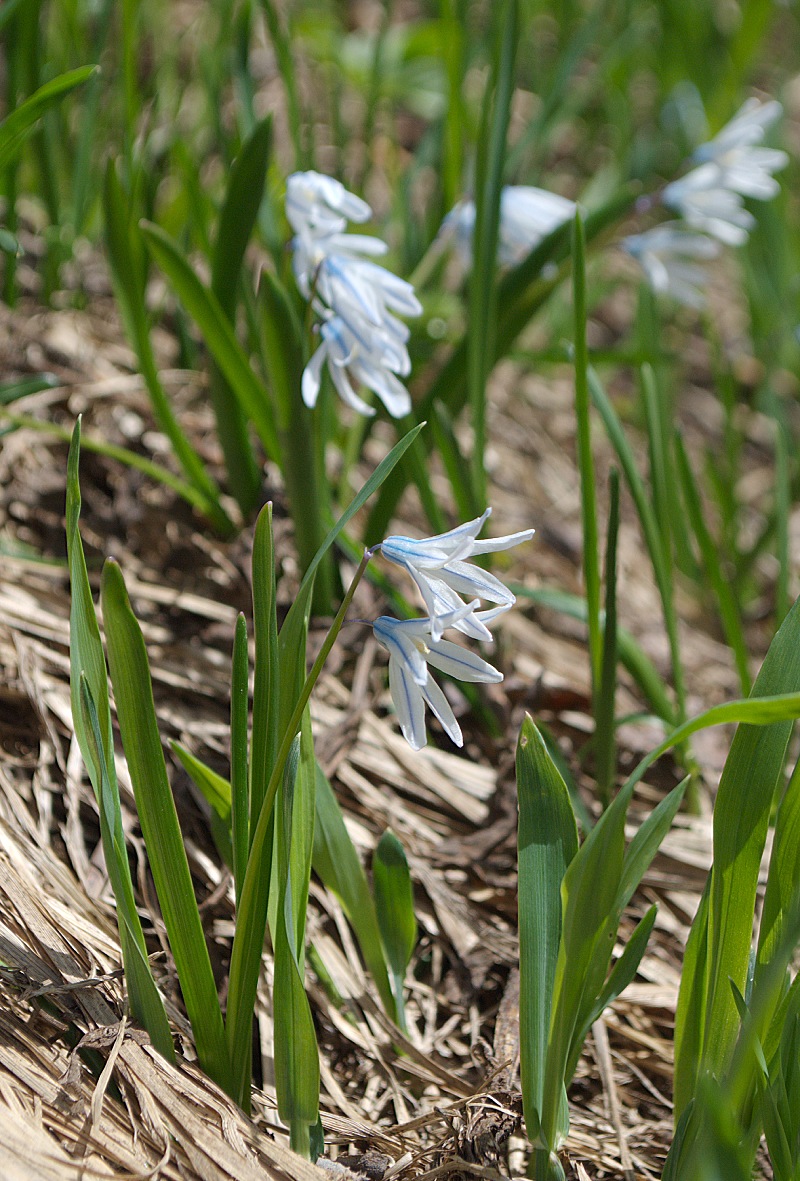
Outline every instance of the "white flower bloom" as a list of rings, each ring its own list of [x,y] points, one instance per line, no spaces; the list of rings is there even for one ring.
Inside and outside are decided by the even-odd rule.
[[[472,613],[457,621],[443,622],[464,603],[460,596],[485,600],[506,610],[516,601],[513,593],[491,574],[464,560],[475,555],[504,550],[531,538],[535,531],[531,529],[502,537],[478,541],[477,536],[492,511],[488,507],[482,516],[441,535],[419,540],[402,536],[390,536],[381,543],[381,553],[388,560],[406,569],[416,583],[431,617],[431,633],[434,639],[440,637],[445,626],[455,626],[476,638],[487,638],[486,622],[501,612],[495,611]]]
[[[389,334],[374,330],[374,340],[358,339],[342,317],[332,316],[319,326],[322,342],[305,368],[302,378],[302,394],[304,402],[311,408],[316,404],[321,382],[322,368],[326,362],[335,388],[344,402],[359,413],[371,416],[376,411],[360,398],[353,387],[353,380],[374,391],[393,417],[402,417],[411,411],[411,401],[406,389],[395,375],[398,365],[403,372],[404,361]]]
[[[643,233],[626,237],[621,244],[623,249],[639,263],[651,288],[659,295],[668,295],[685,306],[700,308],[706,303],[703,288],[707,282],[707,272],[697,263],[717,257],[720,251],[719,242],[705,235],[682,228],[681,222],[667,222]]]
[[[322,342],[303,374],[303,397],[308,405],[314,405],[318,395],[322,369],[326,360],[336,388],[346,403],[361,413],[374,413],[353,389],[353,380],[374,390],[394,417],[410,411],[410,396],[397,378],[409,376],[411,365],[407,347],[409,331],[396,315],[417,316],[423,311],[411,285],[371,260],[387,251],[386,243],[368,235],[344,233],[348,219],[363,222],[371,216],[371,208],[334,179],[315,172],[294,173],[287,181],[286,212],[296,234],[293,243],[293,267],[298,287],[324,321],[320,329]]]
[[[293,173],[287,180],[286,207],[287,218],[297,234],[306,231],[325,234],[341,232],[346,226],[347,220],[359,223],[368,221],[372,214],[370,206],[360,198],[350,192],[337,180],[314,171]]]
[[[759,146],[767,129],[781,113],[782,107],[776,100],[763,104],[751,98],[712,140],[699,146],[692,157],[699,164],[685,176],[666,186],[662,195],[663,203],[680,214],[689,224],[700,230],[704,230],[730,245],[742,245],[754,223],[753,217],[743,206],[743,197],[766,200],[777,195],[780,186],[772,174],[788,164],[788,156],[784,151]]]
[[[712,235],[728,245],[741,245],[746,241],[749,230],[755,225],[755,219],[744,207],[742,195],[723,186],[721,170],[714,163],[710,162],[695,168],[685,176],[665,187],[662,196],[663,204],[676,212],[691,226]]]
[[[475,654],[454,643],[433,636],[431,619],[399,620],[383,615],[373,625],[375,637],[389,653],[389,687],[402,733],[413,749],[418,750],[427,744],[423,706],[428,705],[454,743],[463,746],[463,737],[450,705],[440,687],[429,675],[429,665],[455,678],[469,682],[496,683],[503,680],[502,673]],[[457,624],[473,612],[476,604],[470,603],[442,620],[445,627]]]
[[[501,193],[498,251],[498,262],[502,265],[513,265],[520,262],[538,243],[556,228],[574,216],[576,203],[556,194],[531,186],[505,186]],[[475,220],[475,203],[471,200],[463,200],[447,215],[441,231],[445,237],[451,234],[465,269],[472,264],[472,242]]]
[[[693,158],[699,162],[713,162],[724,172],[726,188],[757,199],[769,199],[777,194],[779,187],[772,174],[786,166],[789,158],[785,151],[754,146],[761,143],[767,130],[782,114],[782,105],[775,100],[764,103],[755,98],[750,98],[714,138],[696,149]]]

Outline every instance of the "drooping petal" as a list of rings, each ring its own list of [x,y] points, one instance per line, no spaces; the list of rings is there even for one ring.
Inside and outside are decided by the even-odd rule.
[[[442,639],[438,641],[431,640],[426,658],[428,663],[442,672],[462,681],[484,683],[497,683],[503,680],[503,674],[493,666],[471,651],[450,641]]]
[[[463,735],[452,709],[442,689],[430,676],[425,686],[419,687],[419,692],[455,745],[459,747],[463,747]]]
[[[419,750],[426,745],[427,739],[424,716],[424,703],[420,685],[413,678],[407,665],[397,658],[389,657],[389,686],[392,699],[403,735],[414,750]]]
[[[312,409],[315,405],[318,397],[321,384],[321,377],[322,367],[328,355],[328,343],[323,340],[304,369],[301,381],[301,392],[304,403]]]

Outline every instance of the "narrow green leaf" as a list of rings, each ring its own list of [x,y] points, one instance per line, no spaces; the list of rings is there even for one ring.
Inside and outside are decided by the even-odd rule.
[[[171,749],[202,793],[207,802],[221,820],[230,826],[231,812],[231,787],[230,782],[207,766],[204,762],[190,752],[180,743],[174,740],[169,743]]]
[[[757,731],[741,726],[734,738],[719,785],[714,812],[714,859],[711,878],[710,923],[710,990],[703,1057],[709,1069],[720,1072],[728,1058],[736,1034],[737,1018],[727,985],[729,978],[743,991],[752,938],[752,926],[759,868],[772,804],[783,765],[792,723],[785,722]],[[753,688],[753,699],[800,689],[800,603],[796,602],[773,640]]]
[[[519,880],[520,998],[520,1060],[523,1107],[528,1136],[532,1143],[547,1148],[539,1139],[543,1109],[547,1053],[562,922],[561,888],[566,871],[578,848],[577,829],[568,790],[531,718],[527,716],[521,728],[516,755],[516,769],[519,810],[518,850]]]
[[[341,810],[331,787],[321,768],[317,767],[316,802],[316,820],[314,834],[313,868],[324,884],[340,901],[342,908],[356,935],[362,956],[376,986],[388,1015],[393,1020],[397,1020],[396,1008],[375,910],[375,906],[360,859],[347,830]]]
[[[130,343],[136,353],[158,425],[169,439],[178,461],[195,493],[193,501],[222,534],[233,533],[233,525],[221,506],[219,490],[179,425],[159,377],[150,339],[149,321],[145,302],[146,262],[141,233],[133,223],[129,207],[113,161],[109,160],[106,168],[103,193],[106,242],[115,292]]]
[[[141,631],[132,610],[119,566],[109,559],[104,566],[101,593],[111,676],[121,733],[137,805],[137,810],[158,896],[201,1064],[224,1089],[230,1090],[230,1070],[219,1001],[175,806],[168,779],[156,718],[148,660]]]
[[[469,285],[469,324],[467,337],[468,369],[467,374],[473,433],[472,472],[476,496],[481,505],[486,503],[485,447],[486,443],[486,383],[494,360],[497,311],[496,273],[503,167],[507,152],[507,138],[514,84],[514,68],[518,40],[519,9],[517,0],[504,0],[493,11],[494,35],[491,58],[491,74],[483,104],[481,127],[477,150],[475,216],[472,251],[473,262]]]
[[[284,681],[280,673],[278,647],[275,558],[272,529],[272,504],[268,502],[259,515],[255,530],[252,559],[252,585],[255,650],[252,745],[250,770],[248,844],[252,841],[277,754],[279,739],[279,723]],[[305,645],[299,658],[304,659]]]
[[[237,616],[231,674],[231,722],[230,726],[231,762],[231,832],[236,903],[238,907],[246,869],[249,846],[250,793],[248,743],[249,666],[247,629],[245,617],[241,613]]]
[[[573,226],[573,278],[575,393],[578,463],[580,477],[583,550],[583,572],[586,596],[589,649],[595,717],[596,715],[602,665],[602,636],[600,624],[600,574],[596,487],[591,439],[591,426],[588,375],[588,353],[586,337],[586,322],[585,229],[580,211],[576,210]]]
[[[69,71],[44,84],[11,112],[0,124],[0,170],[4,169],[14,158],[43,115],[71,91],[88,80],[99,68],[95,65],[88,65]]]
[[[689,520],[699,548],[706,576],[714,590],[726,638],[733,652],[743,695],[750,691],[749,659],[740,610],[730,580],[726,577],[720,554],[708,528],[703,510],[701,493],[694,476],[685,447],[680,435],[675,433],[675,448],[677,468]]]
[[[245,251],[256,223],[263,195],[272,141],[272,117],[268,117],[259,122],[245,141],[231,168],[224,200],[220,213],[212,262],[211,288],[226,316],[231,320],[237,303],[236,294]]]
[[[577,1041],[573,1055],[575,1065],[569,1064],[567,1073],[571,1076],[581,1052],[586,1034],[589,1029],[605,1010],[627,987],[635,976],[644,954],[657,916],[657,905],[653,904],[636,926],[624,948],[608,976],[607,980],[590,1013],[581,1037]]]
[[[605,610],[598,618],[602,638],[600,675],[595,702],[595,750],[598,792],[604,807],[609,803],[616,767],[615,710],[618,653],[617,626],[617,543],[619,524],[619,472],[613,467],[610,474],[608,523],[605,568]]]
[[[97,801],[105,859],[116,902],[120,939],[132,1014],[146,1028],[159,1051],[170,1060],[175,1060],[172,1040],[165,1010],[150,969],[145,942],[137,909],[126,846],[115,766],[106,665],[90,587],[79,527],[81,504],[79,473],[81,422],[79,417],[74,427],[68,460],[66,522],[66,532],[71,594],[70,611],[70,695],[75,732]]]
[[[158,226],[145,221],[139,224],[147,244],[159,266],[170,281],[187,312],[198,326],[211,353],[249,419],[255,427],[270,458],[279,462],[280,458],[276,432],[268,392],[256,376],[216,296],[199,279],[176,243]]]
[[[243,145],[231,169],[223,205],[220,212],[212,261],[211,288],[228,320],[234,325],[239,283],[246,248],[254,228],[263,197],[272,136],[272,122],[269,116],[257,125]],[[215,366],[211,372],[210,391],[231,489],[245,515],[251,510],[260,492],[261,476],[249,438],[247,420],[241,405],[228,387],[224,377]]]
[[[373,854],[372,866],[376,916],[382,942],[390,972],[399,1026],[405,1031],[404,981],[407,968],[417,941],[417,926],[414,908],[413,889],[407,860],[401,843],[391,830],[387,830],[381,838]]]
[[[275,1081],[279,1116],[290,1127],[292,1147],[306,1155],[310,1156],[309,1129],[317,1123],[319,1112],[319,1055],[312,1017],[303,982],[303,933],[313,833],[315,766],[310,728],[295,740],[284,772],[281,793],[281,805],[278,809],[277,869],[280,888],[274,937],[275,957],[274,1004],[275,1018]]]
[[[686,716],[685,703],[686,698],[679,644],[677,617],[674,607],[671,566],[666,557],[665,545],[654,509],[649,499],[631,447],[627,440],[621,422],[596,373],[591,368],[588,373],[589,388],[594,405],[600,414],[610,441],[614,447],[636,508],[658,587],[670,649],[673,677],[678,704],[677,721],[683,722]]]

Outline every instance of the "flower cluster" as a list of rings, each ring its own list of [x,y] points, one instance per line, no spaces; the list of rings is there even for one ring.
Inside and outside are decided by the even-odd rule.
[[[452,627],[470,637],[484,641],[493,639],[487,625],[513,605],[516,596],[495,577],[465,559],[476,555],[504,550],[533,537],[532,529],[493,539],[477,540],[477,536],[492,511],[488,508],[482,516],[444,534],[421,540],[403,536],[390,536],[380,544],[383,557],[407,570],[416,583],[429,614],[426,618],[403,620],[382,616],[372,624],[375,636],[389,654],[389,687],[402,732],[412,748],[419,749],[426,744],[424,705],[428,705],[456,746],[464,745],[461,731],[445,695],[429,674],[429,665],[462,681],[491,683],[503,680],[502,674],[488,662],[456,643],[443,639],[443,632]],[[480,610],[481,599],[494,605]]]
[[[742,245],[754,223],[753,215],[744,207],[744,197],[766,200],[778,194],[779,186],[772,174],[786,166],[789,158],[784,151],[760,146],[767,130],[781,114],[782,107],[776,100],[764,103],[751,97],[712,140],[699,146],[692,157],[698,165],[685,176],[665,187],[662,196],[663,204],[678,213],[691,227],[708,233],[729,245]]]
[[[516,265],[544,238],[559,226],[574,217],[575,203],[556,194],[531,186],[505,186],[501,193],[498,251],[497,257],[500,265]],[[474,200],[462,200],[447,216],[439,233],[445,239],[452,238],[463,266],[469,269],[472,261],[472,241],[476,213]]]
[[[408,377],[411,367],[407,346],[410,331],[397,315],[416,316],[423,311],[411,285],[371,260],[387,252],[386,243],[372,236],[346,233],[347,222],[364,223],[373,215],[369,205],[333,178],[311,171],[294,173],[287,180],[286,213],[295,235],[293,242],[293,268],[298,287],[320,317],[320,344],[303,373],[302,396],[307,405],[314,406],[318,397],[323,368],[326,364],[334,386],[345,403],[366,416],[375,412],[357,393],[355,386],[362,385],[372,390],[395,418],[407,414],[411,408],[409,395],[400,378]]]
[[[682,220],[665,223],[641,234],[628,237],[622,243],[623,249],[638,261],[649,284],[657,294],[667,294],[684,305],[696,308],[703,306],[706,275],[701,263],[718,256],[721,243],[732,246],[743,244],[755,222],[752,214],[745,208],[744,197],[766,200],[778,194],[779,186],[773,175],[788,163],[785,151],[760,146],[767,130],[781,114],[781,105],[776,100],[764,103],[751,97],[713,139],[697,148],[691,157],[696,166],[683,177],[667,185],[661,195],[661,203],[678,214]]]

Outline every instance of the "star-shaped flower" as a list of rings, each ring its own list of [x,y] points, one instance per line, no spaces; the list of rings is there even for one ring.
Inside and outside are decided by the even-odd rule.
[[[441,621],[464,606],[463,598],[484,600],[497,606],[497,610],[469,613],[459,620],[447,624],[479,639],[491,639],[486,623],[515,602],[515,595],[493,575],[465,560],[476,555],[504,550],[531,538],[535,531],[530,529],[498,538],[477,540],[478,534],[491,513],[488,507],[483,515],[448,532],[425,539],[415,539],[403,536],[390,536],[381,543],[381,554],[388,560],[406,569],[417,584],[431,619],[431,633],[434,639],[440,639],[444,625]]]
[[[463,746],[463,736],[452,709],[439,685],[429,676],[429,665],[463,682],[497,683],[503,679],[502,673],[480,657],[455,643],[433,636],[431,618],[401,620],[382,615],[373,625],[374,636],[389,653],[389,687],[402,733],[413,749],[420,750],[427,742],[424,713],[424,706],[428,705],[454,743]],[[473,602],[440,619],[441,627],[456,626],[473,612],[477,604]]]

